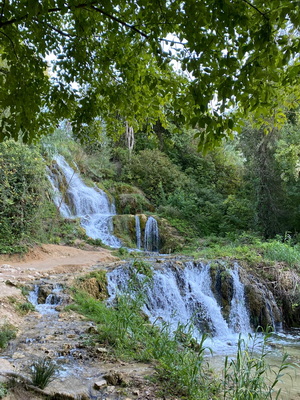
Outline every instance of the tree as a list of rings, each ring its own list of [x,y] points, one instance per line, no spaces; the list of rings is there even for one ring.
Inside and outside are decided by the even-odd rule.
[[[2,114],[0,118],[1,139],[8,135],[16,138],[21,132],[25,140],[32,140],[62,118],[72,118],[74,126],[79,134],[81,127],[100,116],[109,128],[112,121],[124,130],[125,120],[135,131],[147,122],[153,125],[159,118],[164,125],[164,107],[171,104],[178,120],[198,129],[198,135],[202,147],[211,147],[238,127],[239,116],[256,109],[260,113],[264,113],[277,102],[277,89],[291,85],[298,79],[300,68],[299,62],[300,42],[298,32],[300,17],[300,5],[298,1],[284,0],[185,0],[119,0],[103,1],[81,0],[3,0],[0,4],[0,57],[2,61],[0,68],[0,107]],[[53,66],[55,73],[51,79],[48,75],[46,58],[49,54],[54,56]],[[176,73],[174,65],[182,71]],[[214,108],[210,104],[214,98]]]

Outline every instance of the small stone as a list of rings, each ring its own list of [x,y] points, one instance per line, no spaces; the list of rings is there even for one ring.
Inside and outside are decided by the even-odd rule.
[[[15,283],[12,281],[8,279],[8,280],[5,281],[5,284],[9,286],[15,286]]]
[[[109,385],[116,386],[116,385],[123,386],[128,386],[129,384],[128,379],[122,373],[115,371],[110,371],[109,374],[105,375],[104,374],[104,379],[106,380]]]
[[[113,393],[115,390],[115,386],[114,386],[110,385],[112,386],[107,386],[106,391],[108,393]]]
[[[108,353],[108,350],[106,348],[100,347],[96,349],[97,353]]]
[[[80,394],[78,398],[81,400],[90,400],[90,396],[89,396],[86,394],[81,394],[81,396]]]
[[[74,338],[77,336],[74,334],[69,334],[68,333],[67,338]]]
[[[15,352],[12,356],[13,359],[18,359],[25,358],[25,355],[21,353],[17,352]]]
[[[92,326],[91,326],[87,328],[86,333],[93,334],[97,334],[98,332],[96,327]]]
[[[132,391],[133,395],[138,396],[139,396],[139,390],[134,390]]]
[[[95,382],[93,386],[95,388],[93,389],[100,390],[102,388],[107,386],[107,383],[105,379],[101,379],[100,381]]]

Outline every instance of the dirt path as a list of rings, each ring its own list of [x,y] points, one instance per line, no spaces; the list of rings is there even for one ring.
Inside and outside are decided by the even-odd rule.
[[[18,326],[22,323],[22,319],[15,311],[15,309],[9,298],[14,298],[18,301],[25,301],[21,293],[20,287],[36,280],[48,278],[55,274],[70,275],[77,274],[85,270],[94,265],[103,265],[112,264],[120,259],[113,256],[110,251],[103,248],[84,250],[67,246],[63,246],[47,244],[31,249],[27,254],[22,257],[16,255],[12,256],[0,255],[0,326],[4,322],[8,322]]]

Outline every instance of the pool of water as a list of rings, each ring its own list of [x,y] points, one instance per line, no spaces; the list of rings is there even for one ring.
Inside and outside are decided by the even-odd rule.
[[[279,382],[276,384],[273,398],[275,399],[278,392],[280,389],[279,400],[300,400],[300,329],[295,329],[288,332],[279,332],[273,335],[268,339],[266,348],[267,354],[265,359],[271,369],[268,371],[266,379],[274,382],[275,375],[282,362],[284,355],[287,354],[287,358],[284,362],[288,364],[286,369],[284,370]],[[225,358],[227,355],[229,359],[234,359],[236,355],[236,346],[232,346],[232,350],[226,345],[226,354],[217,352],[214,353],[208,360],[211,367],[220,375],[223,373]],[[259,355],[259,349],[262,342],[262,336],[258,336],[257,343],[257,350],[256,355]]]

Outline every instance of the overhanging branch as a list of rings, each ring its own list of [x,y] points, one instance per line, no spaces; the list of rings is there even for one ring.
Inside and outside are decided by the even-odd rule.
[[[242,1],[255,10],[266,19],[268,20],[268,18],[266,14],[264,13],[249,1],[247,0],[242,0]]]
[[[120,19],[108,13],[102,9],[101,9],[98,7],[92,5],[91,8],[92,9],[98,12],[116,22],[123,26],[124,26],[134,31],[143,37],[147,39],[150,37],[142,31],[138,29],[133,25],[131,25]]]

